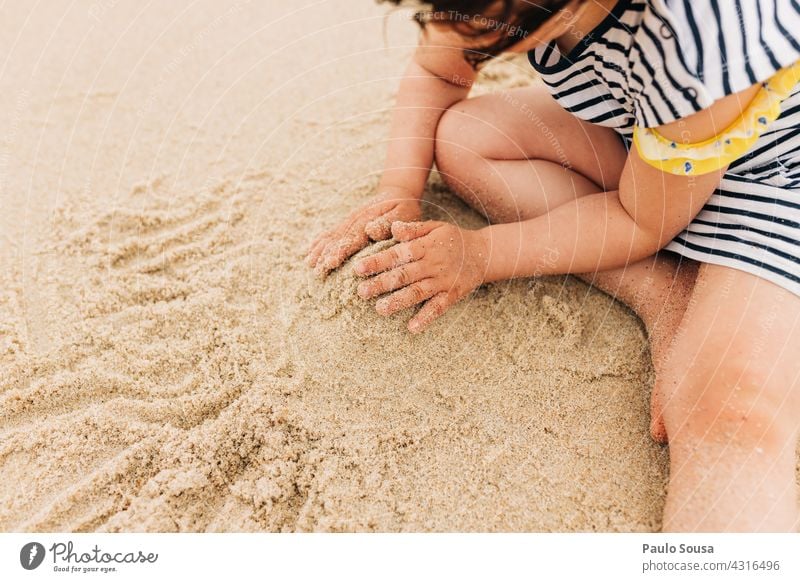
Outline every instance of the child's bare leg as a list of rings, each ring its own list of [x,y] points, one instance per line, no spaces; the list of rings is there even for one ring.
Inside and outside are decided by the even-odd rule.
[[[668,441],[663,419],[663,406],[666,388],[664,380],[673,340],[684,316],[696,279],[700,264],[668,252],[663,252],[625,268],[578,276],[594,286],[622,301],[638,315],[647,329],[656,380],[651,397],[651,418],[650,431],[654,439],[663,443]]]
[[[670,442],[671,476],[664,518],[664,529],[679,531],[788,531],[797,526],[796,448],[800,418],[800,298],[769,282],[749,274],[725,267],[703,264],[685,318],[666,368],[670,373],[662,379],[669,387],[664,412]]]
[[[436,156],[438,169],[452,190],[493,223],[520,221],[538,216],[576,197],[617,188],[627,154],[618,137],[612,130],[582,122],[561,108],[542,88],[533,87],[462,101],[451,108],[442,118],[437,135]],[[671,253],[660,253],[623,269],[582,275],[583,279],[624,302],[638,314],[648,330],[656,373],[660,377],[662,364],[672,337],[683,315],[697,271],[697,263],[684,259],[681,263]],[[658,391],[654,390],[652,434],[661,440],[666,438],[660,421]]]

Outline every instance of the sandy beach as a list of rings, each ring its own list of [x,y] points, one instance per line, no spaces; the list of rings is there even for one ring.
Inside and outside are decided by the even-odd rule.
[[[384,318],[356,294],[351,261],[322,281],[301,261],[311,240],[370,196],[380,175],[393,95],[417,37],[406,11],[392,14],[368,0],[281,0],[223,3],[205,0],[156,3],[93,0],[62,3],[7,2],[0,7],[0,421],[0,531],[652,531],[660,528],[668,463],[668,451],[648,438],[648,406],[653,374],[643,326],[628,309],[570,276],[485,285],[418,337],[406,332],[407,312]],[[426,217],[478,229],[485,221],[445,189],[434,174],[425,197]],[[492,63],[476,90],[484,92],[536,82],[524,60]],[[392,242],[369,246],[357,256],[376,252]]]

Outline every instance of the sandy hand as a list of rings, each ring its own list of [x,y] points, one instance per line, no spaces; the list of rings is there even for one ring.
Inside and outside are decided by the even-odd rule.
[[[366,204],[353,212],[339,225],[320,234],[312,243],[305,260],[310,267],[314,268],[317,275],[324,276],[341,265],[345,260],[365,247],[371,241],[380,241],[391,237],[391,222],[401,220],[417,220],[421,215],[421,206],[420,199],[400,190],[387,190],[377,195]]]
[[[421,222],[394,222],[391,226],[392,234],[399,244],[358,261],[353,268],[358,275],[375,276],[359,284],[358,292],[361,297],[367,299],[380,295],[393,292],[377,301],[376,310],[383,315],[389,315],[397,311],[425,302],[422,308],[408,323],[409,331],[416,333],[421,331],[453,305],[480,285],[486,272],[488,256],[488,243],[479,231],[461,229],[455,225],[438,221]]]

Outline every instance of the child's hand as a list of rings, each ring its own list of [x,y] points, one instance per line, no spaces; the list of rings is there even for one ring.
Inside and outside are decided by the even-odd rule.
[[[377,241],[388,239],[391,235],[391,222],[399,220],[417,220],[421,215],[421,206],[420,199],[411,195],[408,191],[397,188],[385,190],[373,198],[365,205],[355,210],[339,225],[319,235],[312,243],[305,260],[310,267],[314,268],[317,274],[323,276],[340,266],[345,260],[365,247],[370,240]]]
[[[355,272],[361,275],[379,274],[358,284],[358,294],[365,299],[393,291],[395,292],[377,301],[376,308],[380,314],[387,315],[425,301],[424,305],[408,324],[409,331],[416,333],[424,329],[456,302],[482,284],[488,261],[488,243],[480,231],[463,229],[448,223],[437,221],[421,222],[394,222],[391,226],[391,232],[395,239],[402,242],[390,248],[360,260],[354,266]]]

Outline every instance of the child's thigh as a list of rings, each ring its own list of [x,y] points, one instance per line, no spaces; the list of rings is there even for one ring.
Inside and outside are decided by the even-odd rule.
[[[581,174],[606,190],[616,189],[627,157],[627,152],[619,135],[612,129],[591,124],[576,117],[561,107],[540,84],[532,87],[520,88],[463,100],[452,106],[441,118],[437,132],[437,155],[452,153],[462,159],[470,154],[493,160],[520,160],[539,159],[557,163]]]
[[[676,388],[665,409],[665,419],[671,441],[684,430],[690,437],[711,432],[764,439],[774,436],[777,446],[800,425],[800,297],[770,282],[748,273],[717,265],[702,264],[668,367]]]

